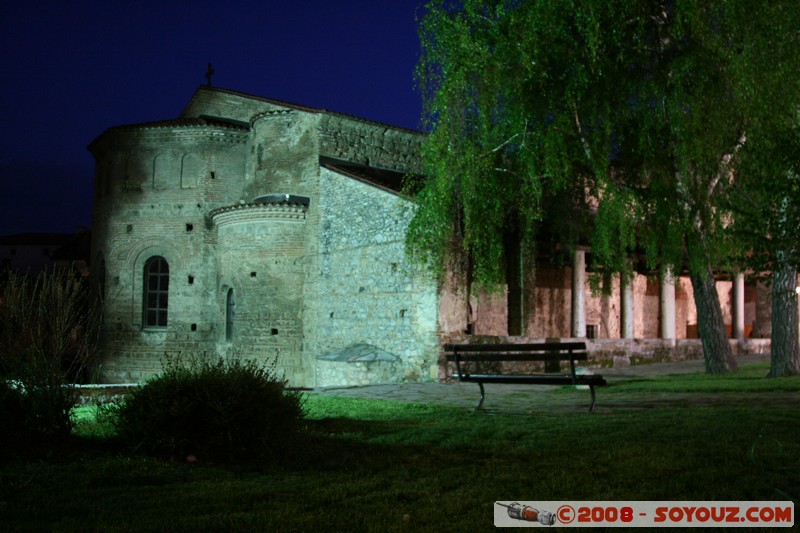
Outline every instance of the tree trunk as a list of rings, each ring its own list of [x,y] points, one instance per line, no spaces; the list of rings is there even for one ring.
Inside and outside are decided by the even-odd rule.
[[[698,330],[702,343],[707,373],[716,374],[737,370],[737,364],[731,349],[722,316],[722,312],[713,274],[711,268],[706,268],[705,272],[690,274],[693,289],[698,319]]]
[[[800,348],[798,340],[798,303],[796,290],[798,269],[784,263],[773,274],[772,301],[771,363],[770,371],[767,377],[776,377],[800,374]]]

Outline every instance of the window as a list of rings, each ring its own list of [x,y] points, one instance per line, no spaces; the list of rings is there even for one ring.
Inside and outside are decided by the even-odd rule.
[[[145,265],[144,270],[144,327],[149,328],[162,328],[167,326],[168,310],[169,268],[167,261],[162,257],[157,256],[149,259]]]
[[[99,265],[97,271],[97,279],[99,296],[102,301],[105,297],[106,285],[106,265],[104,260],[100,258]]]
[[[225,331],[226,341],[231,341],[233,336],[233,322],[235,301],[234,300],[234,292],[232,288],[227,291],[226,304],[226,327]]]

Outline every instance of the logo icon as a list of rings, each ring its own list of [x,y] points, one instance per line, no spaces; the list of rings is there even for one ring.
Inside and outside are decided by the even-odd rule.
[[[547,525],[551,526],[555,524],[556,517],[553,513],[546,511],[541,511],[530,506],[524,505],[517,502],[514,502],[509,505],[500,502],[496,502],[496,504],[506,508],[509,516],[513,519],[533,522],[537,522],[543,525]]]

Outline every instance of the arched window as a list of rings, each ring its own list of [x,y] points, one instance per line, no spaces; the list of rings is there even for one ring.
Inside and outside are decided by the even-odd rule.
[[[145,263],[144,272],[144,297],[143,302],[144,328],[162,328],[167,326],[168,312],[169,268],[167,261],[162,257],[157,256],[151,258]]]
[[[233,336],[233,322],[235,301],[234,300],[234,292],[232,288],[227,290],[226,303],[226,330],[225,328],[226,341],[231,341]]]

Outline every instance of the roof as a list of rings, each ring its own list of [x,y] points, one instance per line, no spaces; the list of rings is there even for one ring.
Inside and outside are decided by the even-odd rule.
[[[0,245],[11,246],[61,246],[66,244],[75,238],[75,234],[61,233],[19,233],[8,235],[0,236]]]
[[[310,113],[331,115],[390,128],[396,130],[418,135],[424,135],[424,133],[418,130],[405,128],[371,120],[356,116],[329,110],[322,108],[316,108],[285,101],[264,97],[254,95],[238,91],[216,87],[210,87],[206,85],[200,85],[185,108],[182,114],[189,108],[199,93],[205,91],[209,91],[232,95],[268,103],[278,106],[294,109]]]
[[[379,188],[395,193],[400,193],[403,188],[405,180],[409,174],[401,172],[362,165],[335,159],[329,157],[321,156],[319,161],[321,166],[335,172],[358,180]]]
[[[185,128],[198,127],[196,128],[210,127],[217,127],[245,131],[249,129],[248,125],[238,121],[230,120],[214,117],[204,117],[192,118],[180,117],[182,118],[164,120],[133,124],[113,126],[106,131],[116,131],[128,129],[154,129]]]
[[[50,258],[54,261],[73,261],[84,260],[88,262],[90,258],[91,246],[91,230],[90,229],[80,230],[75,234],[70,236],[71,238],[53,253]]]

